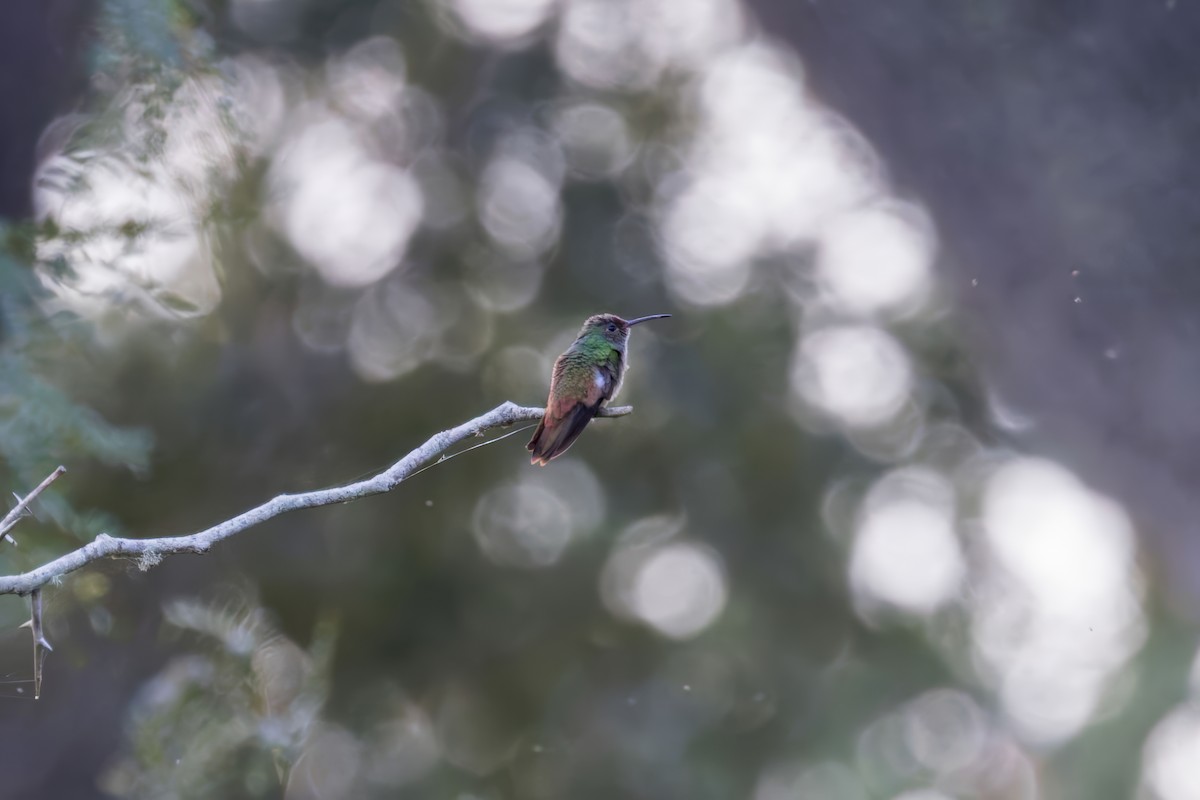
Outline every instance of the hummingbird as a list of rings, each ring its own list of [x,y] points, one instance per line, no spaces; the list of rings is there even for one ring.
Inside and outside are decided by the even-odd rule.
[[[532,454],[530,463],[543,466],[569,448],[605,403],[613,399],[620,390],[628,365],[626,348],[632,326],[651,320],[669,318],[670,314],[657,314],[626,320],[613,314],[598,314],[587,318],[574,342],[555,361],[544,415],[527,447]]]

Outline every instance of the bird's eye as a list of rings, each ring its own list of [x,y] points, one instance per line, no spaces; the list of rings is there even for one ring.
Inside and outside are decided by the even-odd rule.
[[[609,323],[606,329],[610,332],[614,332],[617,330],[617,326],[613,323]]]

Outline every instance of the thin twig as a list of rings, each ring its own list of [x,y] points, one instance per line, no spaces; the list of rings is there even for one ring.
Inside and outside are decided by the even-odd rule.
[[[31,502],[54,481],[66,471],[64,467],[60,465],[53,471],[36,487],[23,498],[18,498],[18,503],[0,522],[0,536],[14,545],[17,544],[8,532],[16,525]]]
[[[237,516],[195,534],[147,539],[115,538],[102,533],[93,541],[42,566],[25,573],[0,578],[0,594],[26,595],[92,562],[106,557],[127,556],[139,557],[142,567],[154,566],[165,556],[181,553],[205,553],[216,543],[289,511],[342,503],[390,491],[452,445],[494,428],[540,419],[545,409],[534,407],[523,407],[507,402],[479,417],[437,434],[374,477],[337,487],[298,494],[281,495]],[[602,409],[598,417],[620,417],[631,413],[632,407],[624,406]]]
[[[43,668],[46,655],[53,649],[44,635],[41,590],[36,589],[31,592],[31,612],[30,625],[33,637],[34,653],[34,700],[39,699],[42,682]]]

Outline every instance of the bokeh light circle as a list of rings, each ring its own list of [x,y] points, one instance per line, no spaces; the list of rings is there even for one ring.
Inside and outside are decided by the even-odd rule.
[[[820,237],[817,272],[833,303],[846,311],[857,314],[910,311],[916,308],[930,290],[932,279],[932,262],[934,247],[932,227],[915,208],[872,205],[841,214],[824,228]]]
[[[633,613],[651,627],[670,638],[685,639],[694,636],[711,624],[724,607],[727,597],[726,583],[720,560],[713,551],[695,544],[676,542],[656,550],[641,562],[634,578],[630,600]]]
[[[949,481],[928,469],[906,468],[885,476],[873,489],[863,507],[849,565],[851,586],[860,596],[884,602],[915,614],[928,614],[955,598],[966,573],[966,566],[954,527],[954,493]]]
[[[909,397],[913,377],[908,359],[902,348],[890,334],[877,327],[847,325],[821,329],[803,337],[794,359],[791,378],[793,391],[814,408],[850,427],[870,427],[886,423],[898,413]]]
[[[573,531],[571,512],[559,496],[540,486],[522,483],[499,487],[483,495],[476,505],[472,525],[476,540],[485,556],[498,565],[527,568],[545,568],[557,562],[572,539]]]

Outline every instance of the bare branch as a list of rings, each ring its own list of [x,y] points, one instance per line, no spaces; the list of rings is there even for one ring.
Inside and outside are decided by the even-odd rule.
[[[33,638],[34,684],[34,700],[39,699],[42,681],[43,667],[46,654],[53,649],[45,637],[42,622],[42,601],[40,589],[34,589],[31,594],[31,615],[28,624],[31,629]],[[35,499],[53,482],[67,470],[61,464],[53,471],[36,487],[23,498],[16,495],[17,504],[0,522],[0,536],[15,546],[16,542],[9,533],[26,513],[31,502]]]
[[[42,482],[23,498],[17,497],[18,503],[0,522],[0,536],[14,545],[16,544],[9,532],[21,518],[31,502],[35,499],[53,482],[66,471],[64,467],[60,465],[45,478]]]
[[[390,491],[452,445],[492,429],[540,419],[545,411],[541,408],[520,406],[507,402],[481,416],[437,434],[374,477],[337,487],[298,494],[281,495],[237,516],[194,534],[171,537],[141,539],[115,538],[102,533],[93,541],[42,566],[25,573],[0,578],[0,594],[30,594],[44,585],[101,558],[123,556],[137,557],[145,568],[156,564],[165,556],[181,553],[205,553],[216,543],[289,511],[342,503]],[[620,417],[631,413],[632,407],[625,406],[602,409],[599,417]],[[27,502],[44,487],[39,487],[22,502]]]

